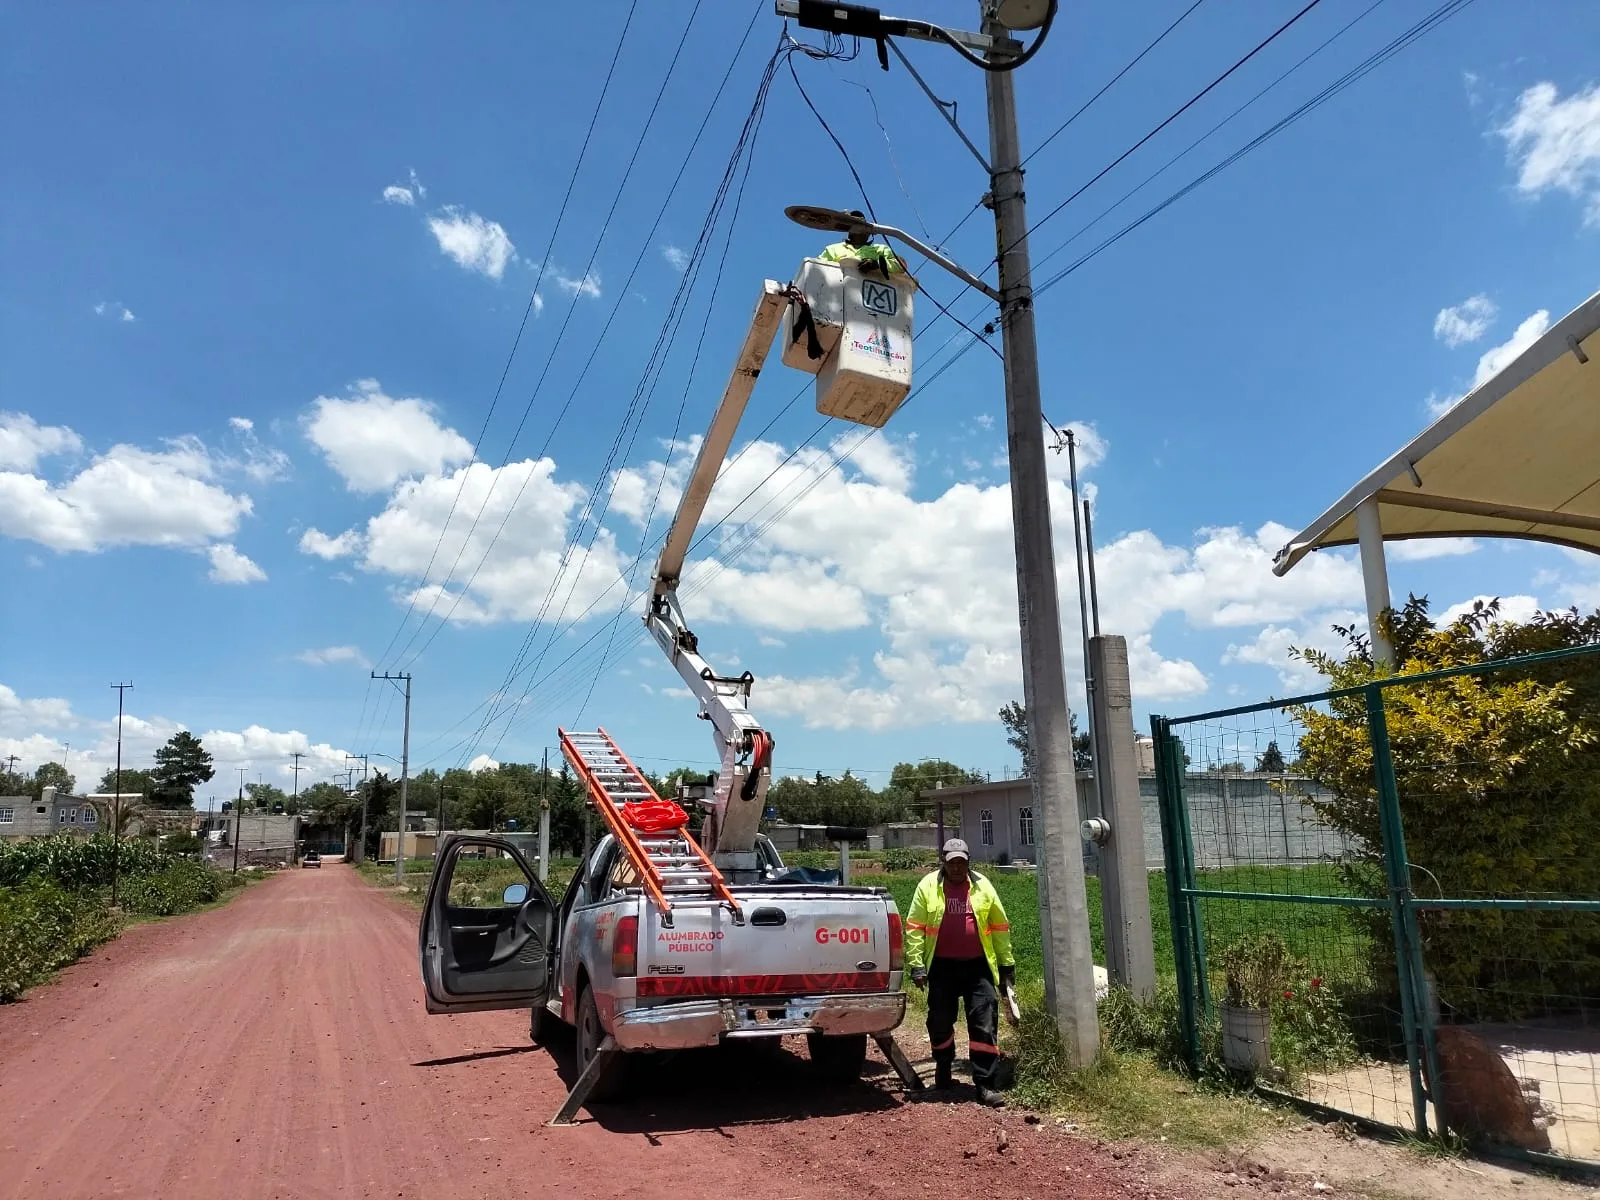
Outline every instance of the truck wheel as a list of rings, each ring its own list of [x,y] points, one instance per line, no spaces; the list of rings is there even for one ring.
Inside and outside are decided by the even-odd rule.
[[[576,1034],[577,1068],[581,1076],[598,1054],[606,1035],[590,988],[586,983],[579,994]],[[589,1095],[589,1100],[599,1102],[615,1099],[621,1091],[624,1074],[624,1060],[614,1058],[610,1066],[595,1084]]]
[[[866,1060],[867,1038],[866,1034],[826,1036],[813,1032],[808,1034],[808,1047],[811,1060],[822,1074],[832,1082],[849,1083],[859,1079]]]

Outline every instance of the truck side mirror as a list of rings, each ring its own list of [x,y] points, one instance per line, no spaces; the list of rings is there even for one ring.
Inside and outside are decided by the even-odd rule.
[[[523,883],[512,883],[505,888],[502,897],[502,903],[507,906],[515,905],[520,906],[526,901],[528,894],[528,886]]]

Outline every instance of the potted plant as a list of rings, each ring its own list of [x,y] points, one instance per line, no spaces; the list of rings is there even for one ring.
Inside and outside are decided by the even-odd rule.
[[[1221,1008],[1223,1060],[1230,1069],[1254,1073],[1268,1067],[1271,1056],[1271,1008],[1273,1000],[1282,990],[1293,965],[1293,958],[1287,945],[1277,933],[1268,932],[1242,937],[1222,949],[1216,958],[1225,978],[1225,1000]]]

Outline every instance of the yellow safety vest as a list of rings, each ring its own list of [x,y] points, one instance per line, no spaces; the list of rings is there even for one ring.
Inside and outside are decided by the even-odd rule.
[[[945,909],[945,899],[941,871],[934,871],[921,880],[916,890],[905,923],[904,950],[908,970],[931,965]],[[1008,919],[999,896],[987,879],[975,871],[969,874],[969,896],[980,940],[993,977],[998,982],[1000,966],[1015,966]]]

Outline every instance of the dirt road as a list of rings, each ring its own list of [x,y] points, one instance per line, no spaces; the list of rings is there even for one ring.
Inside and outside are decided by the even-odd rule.
[[[529,1046],[525,1013],[429,1018],[420,1003],[414,917],[341,865],[272,878],[219,910],[137,928],[0,1016],[0,1195],[11,1197],[228,1197],[552,1197],[907,1197],[955,1190],[994,1197],[1194,1195],[1142,1182],[1143,1164],[972,1106],[902,1104],[886,1081],[838,1091],[816,1086],[803,1059],[787,1053],[685,1056],[643,1081],[643,1096],[572,1129],[545,1129],[570,1079],[570,1053]],[[686,1094],[672,1085],[678,1075],[691,1079]]]
[[[628,1104],[605,1108],[576,1128],[546,1129],[571,1080],[571,1043],[547,1049],[529,1045],[525,1012],[430,1018],[423,1012],[416,963],[415,914],[339,865],[271,878],[218,910],[134,929],[20,1004],[0,1007],[0,1197],[249,1200],[268,1197],[567,1198],[635,1197],[896,1200],[955,1194],[1005,1200],[1240,1197],[1241,1193],[1311,1192],[1311,1178],[1236,1178],[1203,1159],[1087,1142],[1014,1113],[995,1114],[968,1104],[904,1103],[885,1065],[863,1085],[840,1089],[819,1085],[801,1054],[757,1046],[684,1055],[651,1071]]]

